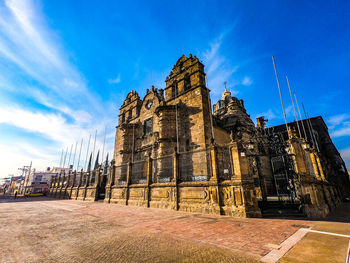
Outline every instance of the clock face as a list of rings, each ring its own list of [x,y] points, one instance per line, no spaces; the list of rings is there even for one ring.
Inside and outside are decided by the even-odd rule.
[[[145,106],[147,109],[150,109],[153,103],[151,100],[148,100]]]

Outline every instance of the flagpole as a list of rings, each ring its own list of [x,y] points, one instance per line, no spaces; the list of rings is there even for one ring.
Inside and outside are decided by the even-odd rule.
[[[77,147],[78,141],[76,141],[75,149],[73,157],[73,163],[72,170],[74,170],[75,159]]]
[[[83,138],[81,141],[81,144],[79,153],[77,166],[76,170],[78,170],[79,169],[80,159],[82,147],[83,142]]]
[[[68,151],[68,147],[67,147],[64,159],[63,166],[62,166],[64,169],[65,165],[66,159]]]
[[[70,165],[71,156],[73,147],[73,145],[72,143],[69,157],[68,164],[68,169]]]
[[[89,134],[88,146],[87,149],[86,153],[86,157],[84,165],[85,168],[86,166],[86,164],[88,156],[89,149],[91,137],[91,134]]]
[[[294,91],[295,102],[296,100],[297,107],[299,114],[299,115],[303,129],[305,140],[307,140],[307,137],[305,128],[302,118],[300,111],[300,110],[297,99],[295,92]]]
[[[279,92],[280,99],[283,112],[286,128],[287,134],[289,139],[290,139],[288,129],[287,121],[284,107],[283,100],[282,98],[280,85],[278,77],[275,63],[274,56],[272,56],[272,58],[275,74],[278,88]]]
[[[96,144],[97,130],[95,132],[94,144],[93,147],[92,160],[94,159],[95,148]]]
[[[213,126],[212,113],[212,109],[210,97],[210,93],[209,93],[210,91],[208,85],[207,74],[205,70],[205,76],[207,91],[208,95],[208,99],[209,113],[212,133],[212,138],[214,142],[215,139]]]
[[[105,143],[106,139],[106,132],[107,126],[105,126],[104,139],[102,152],[102,156],[100,157],[103,159],[101,159],[103,163],[104,158],[103,160],[104,156]]]
[[[315,136],[315,135],[313,131],[313,127],[310,119],[308,114],[305,110],[304,105],[302,104],[305,114],[307,117],[307,119],[309,123],[310,129],[310,133],[313,139],[315,144],[314,145],[316,148],[319,153],[319,151],[318,143]]]
[[[290,96],[292,102],[294,113],[296,119],[297,129],[298,127],[299,136],[301,139],[301,134],[300,127],[299,127],[297,115],[295,107],[294,102],[292,95],[289,81],[288,76],[286,76],[286,78],[289,90]]]
[[[60,161],[59,167],[61,167],[63,159],[63,155],[64,149],[62,148],[61,156]]]
[[[309,131],[311,139],[312,142],[314,147],[316,148],[316,144],[314,140],[312,129],[312,126],[311,126],[307,116],[305,108],[303,104],[303,101],[302,103],[302,107],[304,112],[305,118],[309,128]]]

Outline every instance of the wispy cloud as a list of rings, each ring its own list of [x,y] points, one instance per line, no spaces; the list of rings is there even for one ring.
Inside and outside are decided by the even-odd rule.
[[[262,116],[268,119],[269,120],[275,119],[280,117],[276,114],[276,112],[271,109],[270,109],[267,111],[256,114],[254,120],[257,118]]]
[[[326,121],[328,124],[331,132],[330,134],[332,138],[336,138],[346,136],[350,136],[350,115],[346,113],[342,114],[341,114],[333,116],[327,119]]]
[[[332,132],[331,132],[330,136],[334,138],[346,136],[350,136],[350,126],[349,122],[346,126],[336,130]]]
[[[238,93],[238,89],[235,87],[239,85],[244,86],[248,86],[252,85],[253,81],[250,76],[244,76],[243,78],[236,73],[240,66],[239,64],[233,65],[228,57],[224,55],[221,49],[226,35],[230,32],[228,30],[210,43],[209,44],[209,48],[203,52],[204,64],[207,66],[206,71],[208,79],[208,85],[212,92],[214,96],[214,98],[221,94],[224,88],[224,83],[227,82],[227,87],[231,92],[234,96]]]
[[[223,34],[209,44],[209,48],[203,53],[204,63],[207,66],[206,70],[208,81],[208,85],[212,92],[214,96],[221,94],[224,88],[224,82],[227,82],[228,88],[234,95],[238,92],[232,88],[237,85],[236,81],[232,82],[232,75],[238,68],[238,66],[231,66],[229,60],[225,56],[220,53],[220,49],[224,39],[224,34]]]
[[[121,77],[120,72],[117,77],[113,79],[109,79],[108,82],[111,84],[117,84],[121,82]]]
[[[72,51],[66,51],[58,35],[53,32],[47,25],[45,17],[34,1],[30,0],[24,1],[6,0],[0,4],[0,63],[7,66],[1,66],[0,75],[0,94],[12,93],[19,97],[24,96],[47,108],[39,107],[34,108],[27,104],[23,105],[15,100],[8,103],[3,95],[0,99],[0,125],[7,125],[15,127],[21,131],[32,133],[43,138],[43,141],[52,141],[48,146],[43,143],[35,143],[20,137],[13,137],[11,141],[0,140],[2,153],[5,149],[13,149],[3,156],[5,164],[0,166],[0,177],[8,174],[14,159],[23,161],[28,159],[37,161],[36,165],[42,165],[50,159],[56,161],[60,158],[58,150],[84,138],[86,141],[90,133],[96,129],[100,131],[97,144],[101,149],[102,133],[106,123],[109,123],[108,134],[114,129],[112,116],[105,111],[111,109],[110,105],[100,106],[99,97],[88,88],[84,77],[75,66],[70,63],[69,55]],[[113,146],[110,139],[106,148],[110,150]],[[26,141],[14,145],[14,141]],[[114,81],[120,80],[120,74]]]
[[[332,129],[336,127],[334,126],[336,126],[343,123],[344,121],[350,117],[348,114],[339,114],[341,115],[336,115],[331,117],[327,119],[327,121],[329,124],[329,128]]]
[[[350,169],[350,147],[343,149],[339,151],[343,159],[346,164],[347,168]]]
[[[241,84],[245,86],[249,86],[252,85],[253,82],[251,78],[247,76],[246,77],[245,76],[241,82]]]

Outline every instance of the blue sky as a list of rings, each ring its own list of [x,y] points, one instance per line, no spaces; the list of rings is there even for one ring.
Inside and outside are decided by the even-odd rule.
[[[291,104],[284,75],[289,77],[292,88],[297,94],[299,102],[303,101],[310,116],[323,115],[333,140],[350,168],[350,125],[349,88],[350,78],[348,62],[350,58],[350,3],[346,1],[152,1],[47,1],[31,0],[25,1],[5,0],[0,2],[0,177],[18,173],[17,168],[33,162],[34,167],[40,169],[59,164],[62,148],[69,148],[78,141],[84,140],[81,162],[84,165],[88,136],[98,130],[96,148],[102,150],[104,130],[107,126],[106,153],[113,154],[114,135],[119,107],[129,90],[136,89],[142,98],[151,84],[164,89],[166,76],[182,53],[196,55],[206,66],[213,104],[218,100],[226,81],[229,89],[240,99],[244,99],[247,110],[253,119],[264,114],[269,120],[269,125],[275,125],[283,122],[271,57],[275,56],[287,111],[288,122],[293,120]]]

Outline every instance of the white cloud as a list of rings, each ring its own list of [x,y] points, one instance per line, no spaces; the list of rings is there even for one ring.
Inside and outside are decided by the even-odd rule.
[[[344,127],[339,129],[332,132],[331,132],[330,136],[334,138],[346,136],[350,136],[350,125],[346,126],[348,127]]]
[[[336,128],[334,127],[336,126],[343,123],[346,120],[350,117],[348,114],[339,114],[341,115],[336,115],[331,117],[327,119],[327,121],[330,125],[329,126],[330,129]]]
[[[0,106],[0,124],[5,123],[39,135],[54,142],[48,145],[40,145],[33,143],[29,140],[25,142],[23,138],[17,143],[0,141],[2,160],[5,165],[0,167],[0,176],[5,176],[10,172],[9,168],[13,170],[13,164],[20,161],[22,166],[25,161],[33,160],[35,166],[43,170],[46,166],[59,165],[60,151],[60,147],[69,148],[74,142],[80,142],[84,138],[84,148],[87,149],[87,141],[89,137],[89,133],[91,134],[90,151],[91,153],[95,133],[94,129],[98,129],[95,154],[98,150],[102,151],[103,145],[103,136],[104,126],[106,122],[102,121],[96,125],[90,122],[90,126],[84,126],[81,122],[77,121],[73,123],[68,123],[66,119],[60,114],[50,114],[38,112],[32,112],[16,106]],[[104,156],[106,156],[107,150],[112,153],[112,143],[108,139]],[[83,160],[86,158],[84,153],[81,158]],[[112,127],[108,127],[110,131]]]
[[[252,85],[253,82],[251,78],[246,76],[247,77],[244,77],[241,83],[241,84],[245,86],[249,86]]]
[[[43,85],[48,90],[55,93],[55,95],[58,99],[62,98],[66,101],[74,101],[79,94],[84,93],[86,99],[93,105],[95,96],[91,96],[86,87],[85,81],[82,77],[77,69],[70,63],[65,51],[59,43],[61,42],[56,35],[51,32],[46,23],[40,10],[34,4],[33,0],[22,1],[6,0],[3,6],[0,6],[0,57],[7,63],[12,64],[12,68],[17,67],[17,69],[29,76]],[[5,75],[5,72],[0,72],[0,75]]]
[[[342,158],[346,164],[347,169],[350,169],[350,147],[343,149],[339,151],[342,157]]]
[[[19,135],[6,134],[9,140],[0,139],[0,154],[3,165],[0,165],[0,177],[5,176],[24,164],[29,165],[28,161],[33,160],[33,166],[42,169],[53,164],[58,165],[60,154],[60,150],[84,138],[84,148],[90,133],[98,130],[96,149],[102,149],[103,133],[106,123],[108,133],[114,132],[115,118],[110,112],[112,108],[109,103],[99,104],[100,98],[88,89],[84,78],[75,66],[71,64],[68,56],[71,52],[64,49],[58,36],[50,30],[36,2],[31,0],[21,1],[7,0],[0,2],[0,63],[6,67],[0,66],[0,89],[25,98],[29,98],[46,107],[39,107],[34,110],[28,106],[24,106],[14,100],[8,102],[4,96],[0,96],[0,124],[5,124],[17,128],[20,134],[32,133],[37,141],[27,140]],[[106,150],[114,149],[112,140],[107,140]],[[92,150],[92,141],[89,149]],[[40,143],[40,137],[44,139]],[[45,145],[49,141],[49,145]]]
[[[117,84],[121,82],[121,79],[120,72],[117,77],[114,79],[110,79],[107,81],[111,84]]]
[[[330,128],[331,132],[330,134],[332,138],[334,138],[346,136],[350,136],[350,115],[346,113],[337,115],[331,117],[326,120],[329,125],[329,130]]]
[[[233,65],[227,57],[222,54],[221,49],[224,40],[225,34],[221,34],[220,36],[209,44],[209,48],[203,53],[204,63],[206,66],[206,70],[208,81],[208,86],[212,93],[215,100],[224,90],[225,81],[227,84],[227,89],[234,95],[238,94],[238,90],[236,88],[237,85],[249,86],[253,83],[252,78],[248,76],[243,77],[238,76],[237,71],[239,69],[239,65]]]
[[[272,109],[269,109],[268,111],[260,113],[256,115],[255,119],[262,116],[268,119],[269,120],[275,119],[280,117],[277,115],[276,114]]]
[[[220,54],[220,49],[224,36],[222,35],[209,44],[210,48],[203,53],[204,63],[206,66],[206,70],[208,81],[208,88],[212,91],[213,95],[218,95],[222,93],[224,89],[224,82],[227,82],[227,86],[229,90],[235,94],[238,91],[233,90],[233,87],[240,83],[232,79],[232,74],[239,68],[236,66],[231,66],[227,58]]]

